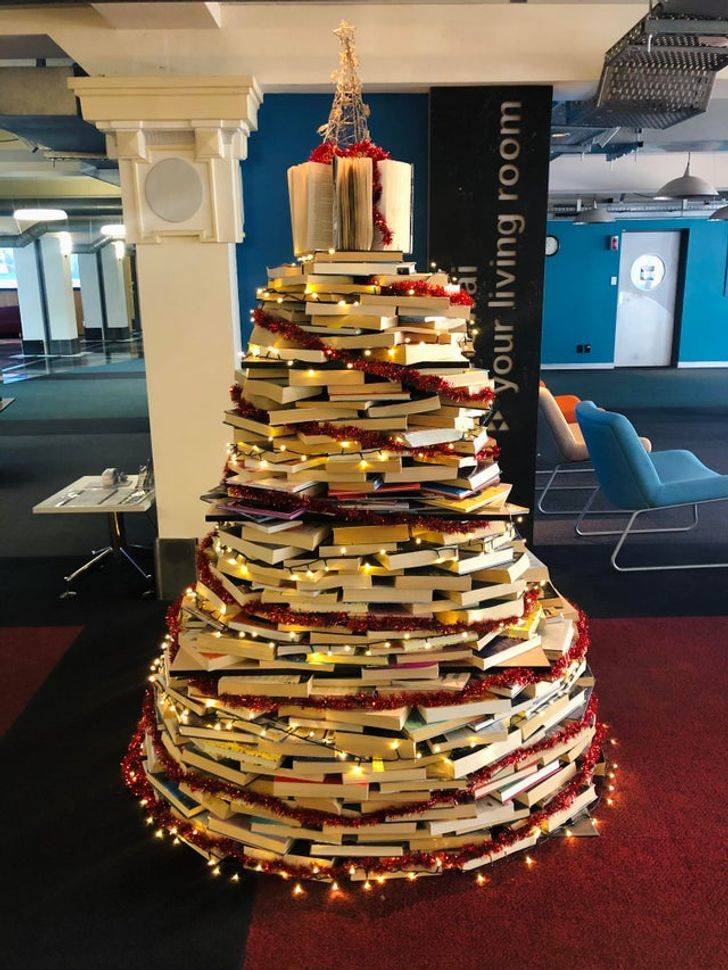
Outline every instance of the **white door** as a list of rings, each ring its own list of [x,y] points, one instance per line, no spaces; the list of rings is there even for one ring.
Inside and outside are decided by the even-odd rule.
[[[675,305],[680,259],[680,231],[650,231],[646,232],[623,232],[621,239],[621,247],[614,361],[615,367],[650,367],[671,365],[672,355]]]

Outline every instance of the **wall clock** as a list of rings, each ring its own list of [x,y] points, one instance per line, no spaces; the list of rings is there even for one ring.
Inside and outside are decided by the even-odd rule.
[[[555,255],[559,249],[559,241],[557,237],[552,235],[547,235],[545,242],[545,253],[547,257]]]

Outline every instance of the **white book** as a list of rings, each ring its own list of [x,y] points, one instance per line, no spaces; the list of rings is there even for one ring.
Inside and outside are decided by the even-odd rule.
[[[413,166],[408,163],[387,159],[378,163],[382,189],[378,207],[393,235],[391,242],[385,246],[380,232],[376,230],[374,248],[379,250],[390,249],[410,253],[412,249],[412,200]]]

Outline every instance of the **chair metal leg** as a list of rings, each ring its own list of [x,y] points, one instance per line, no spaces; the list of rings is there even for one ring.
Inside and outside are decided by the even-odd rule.
[[[591,515],[599,516],[618,515],[628,515],[632,516],[627,525],[626,531],[634,535],[643,534],[674,533],[686,532],[696,528],[699,523],[698,514],[698,504],[694,503],[686,503],[686,505],[651,508],[636,510],[626,509],[602,510],[592,511],[593,502],[600,491],[599,486],[595,489],[577,518],[575,525],[575,532],[579,537],[623,536],[625,529],[583,531],[582,526],[584,519]],[[693,508],[693,515],[692,520],[687,526],[671,527],[650,527],[642,529],[632,529],[633,520],[637,515],[648,512],[687,507],[688,504]]]
[[[645,512],[654,510],[650,509],[635,510],[631,515],[610,557],[611,564],[616,571],[625,572],[659,571],[716,568],[728,568],[728,562],[697,563],[635,566],[624,566],[618,563],[618,556],[628,536],[651,531],[687,531],[697,523],[698,517],[698,504],[693,504],[694,524],[685,529],[679,530],[675,529],[671,530],[666,529],[650,530],[632,530],[632,526],[638,517]],[[662,508],[675,508],[675,505]]]
[[[541,490],[541,494],[536,507],[543,515],[563,515],[576,513],[578,509],[568,509],[558,508],[546,509],[542,507],[548,491],[580,491],[593,489],[591,485],[564,484],[558,485],[554,484],[558,475],[587,473],[594,474],[593,467],[579,468],[564,467],[564,463],[558,463],[554,469],[537,471],[537,474],[550,474],[544,486],[536,485],[536,491]]]
[[[621,530],[598,530],[586,532],[582,530],[581,525],[585,518],[590,514],[603,516],[612,515],[621,515],[628,514],[623,510],[608,510],[596,512],[592,511],[592,506],[594,501],[601,490],[600,486],[596,486],[578,516],[574,526],[576,534],[583,537],[591,536],[617,535],[621,534]]]

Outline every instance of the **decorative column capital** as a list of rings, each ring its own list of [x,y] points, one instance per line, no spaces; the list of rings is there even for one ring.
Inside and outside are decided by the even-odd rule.
[[[106,134],[108,156],[119,161],[122,201],[129,243],[152,243],[174,238],[192,238],[207,242],[240,242],[243,238],[243,212],[239,161],[247,156],[247,138],[257,127],[257,111],[263,97],[255,80],[250,77],[199,77],[189,76],[70,78],[68,84],[80,100],[83,117]]]

